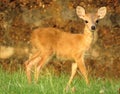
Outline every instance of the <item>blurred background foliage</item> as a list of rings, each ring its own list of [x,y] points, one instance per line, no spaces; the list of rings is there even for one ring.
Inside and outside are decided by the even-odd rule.
[[[102,20],[100,21],[99,26],[98,37],[97,41],[90,51],[88,53],[85,60],[86,60],[86,64],[90,75],[93,76],[104,78],[105,77],[120,78],[120,0],[0,0],[0,53],[2,56],[2,51],[5,50],[14,49],[14,51],[11,55],[11,56],[4,58],[0,58],[0,67],[1,65],[4,70],[10,71],[8,72],[13,72],[17,70],[22,67],[23,69],[24,67],[24,63],[28,58],[31,50],[30,37],[31,32],[36,28],[41,27],[51,27],[58,28],[64,31],[74,33],[82,33],[84,25],[83,21],[77,17],[75,12],[75,8],[79,5],[83,7],[88,11],[98,9],[99,7],[106,6],[107,8],[107,13],[106,17]],[[70,69],[71,63],[59,62],[55,60],[50,62],[47,68],[52,69],[58,76],[61,72],[65,73],[64,72],[70,73]]]

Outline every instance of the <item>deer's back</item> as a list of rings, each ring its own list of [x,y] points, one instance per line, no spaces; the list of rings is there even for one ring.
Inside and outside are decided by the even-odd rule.
[[[31,39],[32,45],[36,47],[38,49],[44,48],[45,49],[51,48],[55,48],[56,44],[56,43],[59,39],[59,37],[61,33],[61,31],[57,29],[53,28],[39,28],[37,29],[32,32]]]

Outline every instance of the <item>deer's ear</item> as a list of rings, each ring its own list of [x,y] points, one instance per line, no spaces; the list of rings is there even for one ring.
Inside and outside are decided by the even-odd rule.
[[[83,7],[79,6],[77,6],[76,10],[76,14],[77,14],[79,18],[84,19],[85,15],[85,9]]]
[[[101,7],[100,9],[99,7],[97,14],[100,20],[101,19],[105,17],[103,16],[105,16],[107,11],[106,7]]]

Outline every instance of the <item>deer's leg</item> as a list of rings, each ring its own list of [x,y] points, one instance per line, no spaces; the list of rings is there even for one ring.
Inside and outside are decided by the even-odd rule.
[[[89,84],[88,75],[88,73],[84,62],[84,58],[82,56],[77,63],[80,71],[83,77],[85,78],[86,84]]]
[[[29,83],[31,83],[31,75],[32,67],[40,61],[41,57],[39,56],[40,52],[38,52],[34,54],[30,59],[25,62],[26,72],[27,78]]]
[[[66,90],[67,92],[73,79],[76,73],[77,69],[77,63],[72,63],[72,69],[70,78],[66,87]]]
[[[25,66],[26,66],[33,60],[40,55],[40,52],[37,52],[33,54],[32,57],[31,57],[25,62]]]
[[[37,82],[39,77],[40,71],[40,70],[43,66],[44,65],[48,62],[49,59],[51,54],[49,53],[45,53],[40,57],[42,57],[40,61],[39,62],[36,67],[35,72],[34,79],[35,77],[35,82]]]

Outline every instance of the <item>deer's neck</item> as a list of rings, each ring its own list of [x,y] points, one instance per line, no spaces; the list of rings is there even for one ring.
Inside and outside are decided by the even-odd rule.
[[[85,26],[84,33],[84,40],[86,44],[86,45],[90,46],[92,42],[93,38],[93,33],[86,27]]]

